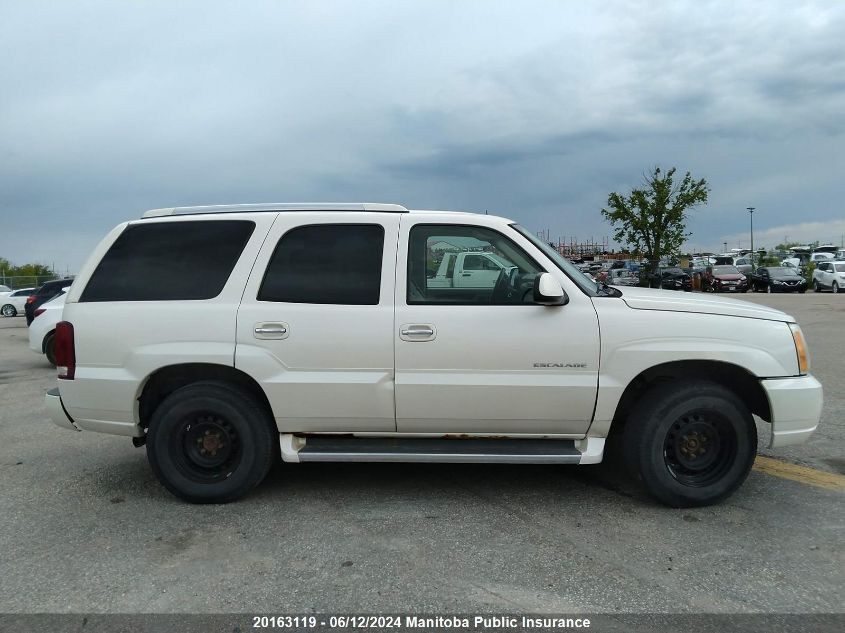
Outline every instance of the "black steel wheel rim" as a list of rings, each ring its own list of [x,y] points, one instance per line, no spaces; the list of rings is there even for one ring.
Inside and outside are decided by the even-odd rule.
[[[214,483],[227,479],[238,466],[242,453],[242,444],[241,439],[234,425],[224,417],[214,413],[209,412],[186,416],[177,426],[175,437],[171,444],[171,453],[174,463],[182,474],[193,481],[201,483]]]
[[[666,435],[663,450],[665,464],[672,477],[684,485],[696,487],[707,486],[719,480],[730,468],[736,458],[738,447],[738,439],[736,431],[725,417],[715,411],[696,411],[684,415],[673,422]]]

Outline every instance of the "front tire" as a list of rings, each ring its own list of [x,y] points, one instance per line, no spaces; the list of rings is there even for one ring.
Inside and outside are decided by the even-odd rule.
[[[746,479],[756,456],[757,438],[756,427],[750,412],[735,394],[721,385],[707,381],[694,381],[689,383],[674,382],[663,384],[648,391],[630,413],[625,430],[625,449],[628,465],[643,481],[649,493],[664,504],[674,507],[692,507],[714,504],[730,496]]]
[[[1,312],[4,317],[13,317],[17,315],[17,311],[14,305],[10,304],[4,304],[0,310],[0,314]]]
[[[839,286],[837,282],[833,282],[832,287],[832,291],[834,294],[839,293]]]
[[[817,293],[821,291],[819,284],[817,280],[813,280],[813,291]]]
[[[235,385],[214,381],[202,381],[178,389],[165,398],[153,414],[147,433],[147,456],[153,471],[165,488],[178,497],[192,503],[226,503],[241,498],[264,479],[273,463],[278,432],[271,414],[255,396]]]

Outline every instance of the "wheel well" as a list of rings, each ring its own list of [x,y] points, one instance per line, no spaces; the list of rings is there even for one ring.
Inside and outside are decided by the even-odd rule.
[[[640,373],[628,385],[618,403],[610,433],[618,433],[623,429],[629,413],[638,400],[652,387],[669,381],[695,379],[708,380],[719,384],[729,389],[737,395],[751,412],[765,420],[771,422],[771,413],[768,400],[758,378],[744,368],[728,363],[717,361],[695,361],[691,360],[665,363],[650,368]]]
[[[215,380],[237,385],[256,396],[261,403],[265,406],[272,417],[272,409],[265,393],[258,383],[247,374],[233,367],[221,365],[204,363],[186,363],[188,364],[173,365],[162,368],[151,374],[146,383],[138,400],[139,404],[139,420],[142,428],[148,427],[151,418],[155,410],[169,394],[182,387],[196,382],[208,380]]]

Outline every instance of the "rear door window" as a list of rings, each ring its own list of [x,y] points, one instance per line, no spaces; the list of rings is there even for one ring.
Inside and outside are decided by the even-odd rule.
[[[214,221],[159,222],[130,225],[117,239],[99,263],[80,298],[82,302],[177,300],[194,300],[211,299],[220,294],[249,238],[255,229],[255,223],[247,220],[221,220]]]
[[[281,237],[273,253],[257,296],[258,301],[319,304],[374,305],[379,304],[385,229],[378,224],[318,224],[293,228]]]

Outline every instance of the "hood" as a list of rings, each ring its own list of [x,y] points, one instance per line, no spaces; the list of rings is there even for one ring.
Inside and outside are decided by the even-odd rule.
[[[729,273],[727,274],[715,274],[712,276],[716,279],[728,281],[738,281],[744,278],[744,274],[735,274]]]
[[[631,287],[621,290],[622,294],[621,298],[631,309],[689,312],[724,315],[788,322],[795,322],[794,318],[782,311],[745,301],[702,294],[682,293],[656,289]]]

